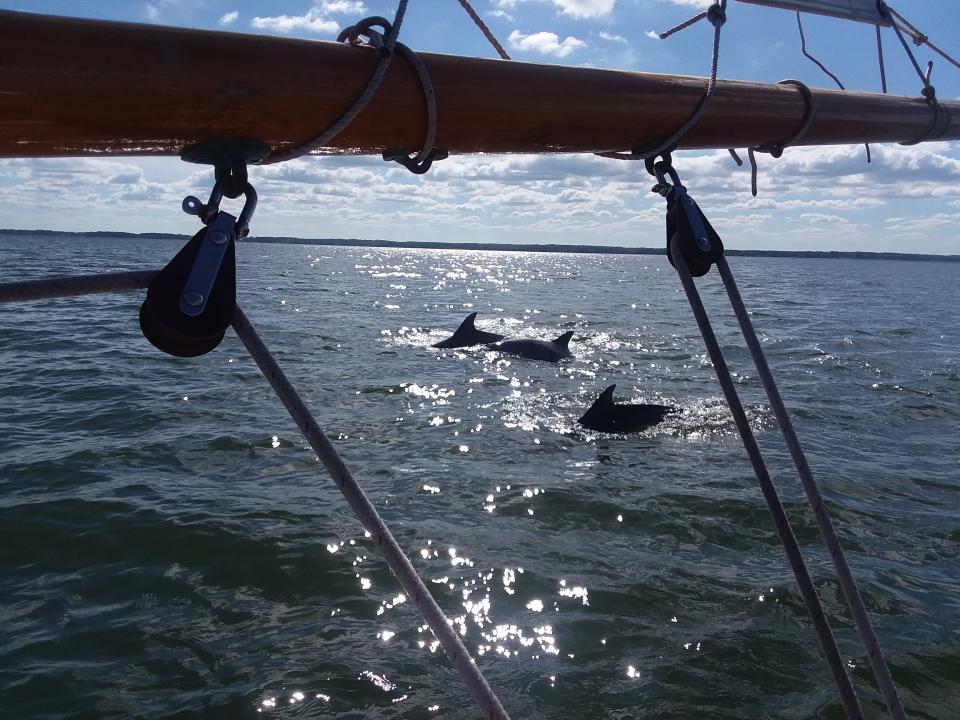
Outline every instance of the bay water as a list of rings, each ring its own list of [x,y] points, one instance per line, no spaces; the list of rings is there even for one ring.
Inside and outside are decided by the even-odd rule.
[[[841,718],[836,691],[678,281],[664,256],[389,249],[245,243],[238,247],[238,299],[384,518],[514,718]],[[232,331],[209,356],[183,360],[163,355],[142,339],[136,319],[143,293],[133,292],[0,306],[0,718],[473,718],[481,716],[436,642]],[[947,720],[960,716],[960,335],[958,263],[732,256],[730,262],[833,518],[911,718]],[[714,273],[698,282],[754,429],[778,486],[869,718],[886,716],[865,656],[722,287]],[[0,281],[160,267],[180,248],[175,240],[0,235]],[[480,328],[512,337],[552,338],[573,329],[572,359],[556,364],[500,356],[487,348],[431,349],[474,310]],[[682,410],[643,434],[614,436],[584,431],[575,419],[613,382],[620,401],[665,403]]]

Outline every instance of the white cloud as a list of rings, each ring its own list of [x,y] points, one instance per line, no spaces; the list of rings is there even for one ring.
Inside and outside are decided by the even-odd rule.
[[[557,155],[457,155],[436,164],[427,176],[412,176],[405,170],[372,157],[332,156],[250,168],[251,180],[264,199],[254,227],[257,235],[357,237],[367,238],[522,242],[575,243],[657,247],[663,243],[663,199],[649,191],[651,182],[641,164],[608,160],[587,154]],[[676,153],[674,161],[687,186],[730,248],[747,248],[875,250],[960,253],[960,243],[949,230],[960,218],[960,148],[945,144],[923,147],[875,146],[873,165],[865,165],[862,147],[789,148],[780,160],[761,155],[760,198],[750,197],[748,167],[736,168],[725,151]],[[196,232],[196,220],[177,211],[185,193],[204,198],[213,180],[210,169],[197,170],[170,158],[135,159],[75,158],[0,161],[0,182],[5,188],[5,205],[0,210],[0,226],[75,229],[157,230],[157,216],[166,231]],[[316,223],[317,212],[336,208],[336,218],[319,233]],[[113,210],[119,202],[137,207],[138,212],[120,218]],[[58,198],[56,212],[37,214],[52,193]],[[425,215],[433,218],[428,231],[417,220]]]
[[[357,0],[318,0],[312,8],[302,15],[296,16],[284,15],[252,18],[251,24],[254,28],[267,30],[287,34],[300,31],[318,34],[335,34],[340,28],[340,24],[329,16],[333,14],[358,14],[365,13],[367,9],[364,2]]]
[[[607,15],[613,10],[616,0],[498,0],[497,7],[513,9],[521,2],[550,2],[562,13],[575,18],[584,18],[599,17]]]
[[[627,40],[625,37],[604,31],[598,32],[598,36],[602,39],[609,41],[623,44],[627,44]]]
[[[160,13],[158,8],[154,4],[146,3],[144,10],[145,14],[148,20],[153,21],[158,20]]]
[[[229,25],[233,23],[238,19],[239,15],[239,11],[232,11],[225,14],[219,18],[218,22],[221,26],[225,26]]]
[[[333,34],[339,30],[339,24],[335,21],[319,16],[314,9],[301,16],[291,16],[285,15],[270,17],[254,17],[250,24],[255,28],[269,30],[285,34],[300,30],[321,34]]]
[[[698,8],[705,8],[713,4],[713,0],[660,0],[663,2],[674,5]]]
[[[532,51],[561,58],[568,57],[574,50],[587,46],[584,42],[570,35],[561,41],[555,33],[547,32],[538,32],[527,36],[514,29],[509,36],[508,41],[512,49],[522,51]]]
[[[496,18],[500,18],[510,22],[514,22],[514,16],[504,11],[499,9],[495,9],[487,12],[487,16]]]
[[[323,13],[338,13],[343,14],[358,13],[362,13],[366,12],[366,6],[364,2],[353,0],[330,0],[319,4],[319,10]]]
[[[644,35],[649,38],[651,39],[658,40],[660,39],[659,33],[655,31],[649,30],[651,31],[645,31]]]

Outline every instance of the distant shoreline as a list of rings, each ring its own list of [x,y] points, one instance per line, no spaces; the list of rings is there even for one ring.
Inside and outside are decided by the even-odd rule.
[[[566,253],[626,255],[665,255],[665,248],[547,244],[490,243],[457,243],[347,239],[307,239],[288,237],[249,237],[242,242],[270,243],[321,246],[413,249],[455,250]],[[725,253],[731,256],[870,259],[887,260],[960,262],[960,255],[944,255],[888,252],[775,250],[752,250],[726,249]],[[0,229],[0,235],[57,236],[84,237],[111,237],[141,239],[186,240],[186,235],[166,233],[138,233],[103,231],[73,232],[64,231]]]

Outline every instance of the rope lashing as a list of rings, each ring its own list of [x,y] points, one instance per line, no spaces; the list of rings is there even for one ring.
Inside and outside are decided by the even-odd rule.
[[[718,68],[720,37],[720,31],[726,20],[726,8],[727,0],[719,0],[708,9],[676,27],[666,31],[666,37],[707,17],[714,27],[714,33],[710,74],[706,90],[690,117],[668,138],[652,146],[635,148],[629,152],[616,151],[596,153],[600,157],[621,160],[643,160],[656,157],[675,148],[680,140],[700,119],[705,112],[715,91]]]
[[[672,35],[693,25],[701,20],[706,18],[710,20],[711,24],[724,24],[726,20],[725,5],[715,3],[707,9],[669,29],[658,34],[659,39],[663,40],[668,38]]]
[[[460,4],[472,20],[488,41],[495,49],[502,59],[507,60],[511,59],[501,44],[476,12],[468,0],[458,0]]]
[[[377,63],[370,79],[361,94],[339,119],[319,135],[299,145],[280,152],[273,153],[261,164],[270,164],[287,161],[300,157],[326,145],[341,132],[367,107],[383,80],[394,54],[394,49],[409,0],[400,0],[392,24],[382,17],[372,17],[362,20],[354,26],[345,29],[341,36],[351,44],[358,44],[360,35],[367,37],[371,45],[375,46],[377,51]],[[374,24],[384,29],[383,35],[373,29]]]
[[[707,273],[712,262],[716,264],[747,344],[795,465],[825,544],[833,561],[838,580],[891,716],[895,720],[905,720],[906,715],[822,496],[811,472],[733,276],[723,254],[721,241],[679,181],[679,177],[666,155],[663,161],[652,164],[658,183],[653,189],[668,198],[668,251],[672,264],[676,267],[742,439],[764,493],[796,575],[836,681],[849,717],[860,717],[850,712],[860,712],[855,694],[846,696],[849,679],[841,663],[842,676],[836,672],[836,646],[828,625],[822,628],[818,624],[818,615],[823,613],[812,587],[806,587],[809,577],[798,548],[790,548],[796,542],[782,509],[771,481],[751,431],[720,349],[692,278]],[[794,552],[800,563],[799,570],[794,564]],[[665,181],[668,173],[673,181],[672,186]]]
[[[414,69],[416,73],[425,99],[427,112],[427,129],[421,149],[416,155],[410,156],[404,149],[389,149],[384,151],[382,156],[385,161],[394,161],[402,165],[415,174],[424,174],[429,170],[434,161],[448,158],[447,150],[434,147],[438,126],[438,120],[436,96],[429,73],[417,54],[405,45],[397,42],[395,48]]]
[[[922,84],[920,94],[932,111],[931,118],[924,132],[917,138],[899,144],[909,146],[940,137],[950,124],[950,117],[948,109],[941,106],[937,100],[935,87],[930,82],[933,65],[932,61],[928,63],[926,73],[922,70],[907,42],[900,27],[896,22],[892,22],[893,29],[910,60]],[[895,13],[882,0],[878,0],[878,10],[887,17]]]
[[[748,148],[748,157],[751,169],[751,192],[754,197],[758,195],[757,182],[757,176],[758,170],[755,153],[760,152],[768,153],[775,158],[780,158],[787,146],[792,145],[806,133],[812,122],[815,112],[815,99],[809,87],[801,81],[794,79],[785,79],[776,84],[789,85],[800,89],[804,104],[804,114],[798,127],[790,137],[778,143],[768,143],[763,145]],[[738,166],[742,166],[743,163],[733,148],[728,148],[729,152]]]

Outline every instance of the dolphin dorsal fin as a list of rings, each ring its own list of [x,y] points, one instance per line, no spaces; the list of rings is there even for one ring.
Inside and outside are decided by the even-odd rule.
[[[567,331],[557,338],[551,342],[555,344],[560,346],[564,348],[568,347],[569,342],[574,334],[574,331]]]
[[[475,326],[474,322],[477,314],[477,312],[473,312],[467,316],[454,333],[456,335],[467,332],[472,332],[475,330]]]
[[[617,384],[612,384],[608,387],[600,394],[594,404],[605,404],[614,405],[613,394]]]

